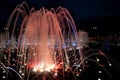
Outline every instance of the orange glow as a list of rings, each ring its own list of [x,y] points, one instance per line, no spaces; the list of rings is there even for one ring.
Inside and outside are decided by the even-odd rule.
[[[33,71],[36,72],[42,72],[47,71],[45,72],[50,72],[50,71],[55,69],[55,64],[48,64],[42,63],[37,65],[36,64],[33,68]]]

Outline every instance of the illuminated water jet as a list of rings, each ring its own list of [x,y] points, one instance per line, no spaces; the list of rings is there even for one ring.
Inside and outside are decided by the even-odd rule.
[[[9,45],[15,46],[14,45],[16,44],[13,44],[15,34],[17,26],[16,24],[17,24],[19,16],[22,14],[23,16],[22,24],[20,25],[19,34],[17,40],[17,45],[18,49],[17,56],[18,56],[17,61],[20,63],[17,63],[17,68],[21,74],[25,69],[27,72],[29,76],[29,69],[33,69],[33,71],[40,71],[42,72],[51,70],[56,73],[58,68],[64,71],[64,69],[69,69],[70,67],[70,63],[68,54],[66,48],[63,48],[63,46],[68,46],[66,43],[65,40],[69,38],[69,36],[77,43],[78,43],[77,36],[77,32],[74,21],[71,16],[67,10],[67,9],[60,7],[55,11],[54,9],[49,10],[42,8],[39,10],[37,10],[37,11],[32,8],[29,13],[28,15],[24,6],[28,6],[27,5],[24,1],[23,3],[17,6],[11,15],[8,21],[8,23],[6,27],[7,28],[5,32],[9,32],[10,24],[11,23],[13,18],[15,15],[16,13],[16,18],[15,18],[13,27],[12,32],[10,36],[10,40]],[[68,47],[71,47],[72,49],[72,45]],[[11,56],[11,54],[8,55]],[[68,36],[67,38],[65,37]],[[26,64],[25,66],[23,65]],[[27,71],[26,69],[27,67]],[[9,57],[8,58],[9,60]]]

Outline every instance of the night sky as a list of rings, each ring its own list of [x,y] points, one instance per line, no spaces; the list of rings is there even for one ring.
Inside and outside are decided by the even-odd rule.
[[[115,21],[120,18],[117,17],[120,17],[120,0],[0,0],[0,26],[4,27],[5,26],[6,26],[7,21],[10,15],[16,6],[24,1],[26,1],[28,4],[30,8],[35,7],[36,10],[41,8],[44,7],[49,9],[51,8],[55,8],[55,9],[60,6],[67,8],[71,14],[73,16],[74,20],[78,21],[78,23],[84,21],[88,21],[89,24],[96,23],[101,22],[102,24],[107,22],[107,20],[111,20],[110,23]],[[99,20],[97,21],[99,22],[93,22],[96,21],[96,19],[101,19]],[[115,24],[118,22],[113,23]],[[109,24],[109,23],[110,22],[106,23]],[[105,19],[104,21],[102,20]],[[114,21],[113,19],[114,17]],[[91,20],[92,22],[90,22]]]

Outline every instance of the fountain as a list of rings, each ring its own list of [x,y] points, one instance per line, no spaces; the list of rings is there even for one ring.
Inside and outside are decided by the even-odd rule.
[[[77,37],[77,32],[74,21],[71,16],[67,9],[60,7],[55,11],[53,8],[50,10],[45,9],[44,7],[39,10],[36,11],[36,10],[32,8],[29,13],[30,14],[27,14],[27,10],[25,8],[26,6],[28,10],[29,9],[26,3],[24,1],[23,3],[17,6],[11,15],[8,21],[8,24],[7,24],[5,33],[10,31],[9,30],[12,22],[12,20],[16,13],[16,16],[14,22],[13,22],[14,24],[12,28],[12,32],[11,32],[9,45],[11,45],[10,49],[11,47],[12,49],[15,44],[12,43],[16,40],[14,40],[14,36],[16,36],[16,32],[18,19],[18,18],[21,14],[23,17],[22,23],[19,28],[20,31],[17,34],[19,34],[16,41],[17,43],[17,54],[16,52],[17,60],[18,62],[16,63],[17,67],[17,69],[21,74],[26,74],[30,75],[31,74],[30,70],[33,69],[33,72],[44,72],[45,75],[45,72],[52,72],[57,75],[58,69],[61,69],[63,73],[65,68],[65,70],[66,70],[70,68],[69,54],[67,53],[67,49],[68,47],[72,47],[70,48],[74,47],[67,44],[66,45],[65,39],[69,39],[70,41],[69,36],[70,36],[72,40],[74,40],[77,44],[78,42]],[[13,56],[10,54],[9,53],[8,60],[10,63],[10,56]],[[79,45],[76,46],[79,47]],[[28,77],[27,80],[29,79]],[[70,42],[69,44],[71,44]],[[64,48],[65,46],[66,48]],[[80,54],[79,55],[80,57]],[[24,72],[25,70],[25,73]]]
[[[45,9],[44,7],[39,10],[35,10],[34,8],[30,9],[29,8],[26,2],[23,2],[16,7],[10,17],[6,26],[6,28],[4,34],[7,34],[7,38],[6,36],[5,38],[3,34],[0,35],[3,40],[1,41],[8,41],[7,47],[3,46],[8,49],[7,50],[9,54],[7,55],[9,56],[5,56],[8,63],[6,69],[7,69],[11,70],[19,75],[21,80],[41,80],[39,79],[46,80],[50,80],[54,78],[55,79],[60,80],[60,79],[64,80],[66,79],[65,75],[69,75],[73,76],[69,78],[72,78],[70,79],[77,80],[77,76],[79,76],[85,69],[85,67],[89,60],[94,62],[98,64],[99,66],[99,58],[95,56],[99,55],[104,57],[107,61],[108,64],[109,62],[105,54],[100,51],[101,50],[92,49],[88,48],[87,44],[88,42],[88,37],[87,32],[77,31],[74,20],[73,19],[68,10],[65,8],[60,7],[55,10],[52,7],[51,10]],[[90,59],[94,54],[97,61],[93,60]],[[0,46],[6,45],[6,43],[2,42]],[[11,33],[9,33],[10,31],[8,30],[12,29]],[[22,15],[23,18],[18,18]],[[11,25],[12,23],[14,23],[12,28]],[[14,17],[15,17],[14,21],[12,21]],[[18,27],[17,23],[20,24]],[[14,63],[10,63],[13,62],[14,60]],[[10,67],[12,66],[13,68]]]

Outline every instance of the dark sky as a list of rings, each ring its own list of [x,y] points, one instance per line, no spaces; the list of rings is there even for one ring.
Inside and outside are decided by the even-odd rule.
[[[51,8],[51,7],[56,8],[60,6],[64,7],[68,9],[75,20],[79,20],[90,19],[102,17],[117,15],[120,13],[120,0],[27,0],[26,1],[31,9],[31,7],[35,7],[35,9],[38,9],[42,7]],[[1,0],[0,1],[0,25],[5,26],[10,15],[14,9],[15,7],[16,6],[26,0]]]

